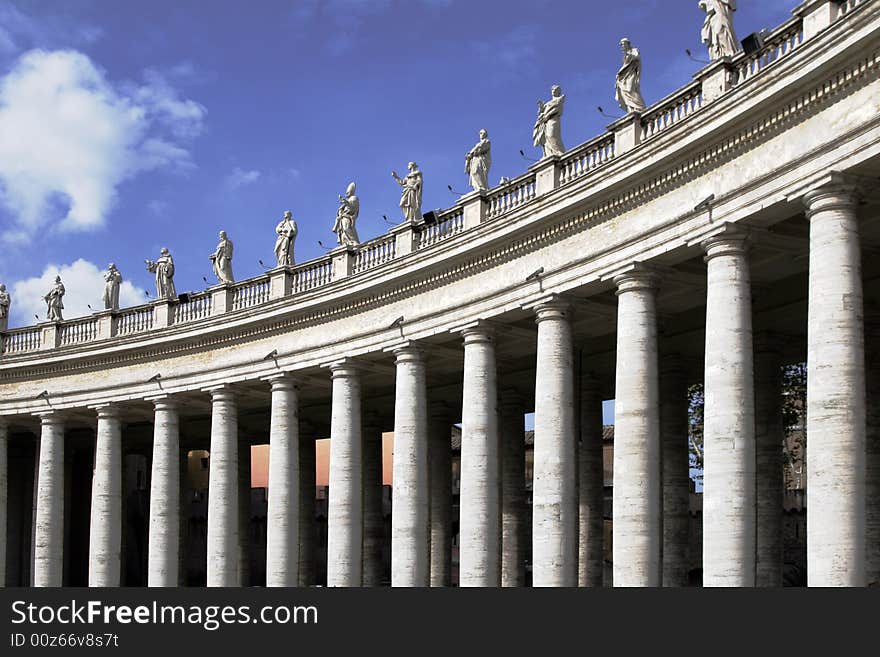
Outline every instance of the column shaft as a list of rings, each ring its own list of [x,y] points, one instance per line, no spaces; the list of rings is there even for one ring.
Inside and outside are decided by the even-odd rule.
[[[756,587],[782,587],[783,550],[782,534],[784,481],[782,455],[784,432],[782,413],[782,388],[780,345],[768,336],[755,336],[755,373],[756,483]]]
[[[428,436],[426,375],[423,354],[417,347],[408,346],[396,350],[396,380],[393,469],[392,536],[392,586],[428,586],[430,581]]]
[[[755,419],[750,277],[744,235],[733,231],[707,240],[704,244],[708,268],[705,367],[703,539],[703,586],[755,586],[755,534],[756,528],[755,487]]]
[[[121,424],[117,408],[110,406],[98,408],[98,417],[90,514],[89,557],[88,586],[93,587],[115,587],[120,585],[122,509],[122,457]]]
[[[240,438],[238,444],[238,522],[239,530],[238,539],[239,585],[246,587],[251,585],[250,550],[251,538],[251,446],[248,440]]]
[[[452,582],[452,460],[451,427],[448,408],[440,402],[434,402],[431,407],[429,431],[430,503],[430,586],[435,587],[450,587]]]
[[[300,442],[300,474],[301,482],[299,524],[299,586],[307,587],[315,585],[315,552],[317,536],[315,513],[316,495],[316,445],[313,435],[301,435]]]
[[[485,586],[498,586],[500,582],[500,556],[501,538],[500,515],[500,461],[497,404],[497,379],[494,338],[489,330],[482,326],[464,330],[464,361],[460,492],[460,555],[459,582],[462,587]]]
[[[685,375],[678,356],[671,356],[663,359],[661,366],[660,410],[662,454],[663,534],[662,559],[662,586],[667,587],[683,587],[688,585],[689,527],[690,520],[689,511],[690,483],[689,478],[688,409],[688,393]]]
[[[579,545],[578,568],[578,585],[582,587],[602,587],[604,578],[604,484],[602,400],[597,380],[591,376],[583,376],[581,382],[580,407],[580,440],[578,448],[579,470],[578,475],[579,516],[578,523]]]
[[[880,311],[873,309],[870,315],[866,315],[866,500],[866,580],[869,586],[880,586]]]
[[[383,483],[382,432],[381,425],[377,418],[371,418],[365,424],[363,431],[364,524],[363,571],[363,585],[370,587],[382,586],[384,577],[383,548],[385,535],[382,502]]]
[[[660,586],[662,579],[660,556],[662,542],[661,517],[661,452],[659,430],[659,398],[655,279],[645,271],[637,269],[614,278],[618,288],[618,315],[616,369],[613,508],[613,586]]]
[[[808,193],[805,199],[810,226],[807,404],[807,479],[809,491],[807,510],[807,540],[808,586],[864,586],[866,582],[865,485],[866,424],[862,281],[859,230],[854,189],[841,186],[830,186]]]
[[[266,566],[266,585],[270,587],[296,587],[299,581],[299,525],[301,485],[300,478],[300,467],[299,424],[297,390],[294,382],[287,376],[271,378],[271,401],[267,527]]]
[[[8,427],[4,419],[0,417],[0,526],[3,530],[0,540],[0,587],[6,587],[6,582],[7,541],[6,538],[8,495]]]
[[[225,387],[212,390],[212,415],[210,449],[207,542],[207,583],[208,587],[231,586],[240,586],[239,517],[238,429],[236,400],[232,391]]]
[[[34,587],[62,587],[63,566],[64,490],[64,425],[60,418],[51,414],[41,415],[41,434],[40,438],[34,546]]]
[[[345,363],[332,366],[332,404],[328,513],[327,586],[362,586],[363,509],[361,402],[360,378],[357,369]]]
[[[533,500],[533,586],[576,586],[578,579],[578,539],[577,442],[575,428],[573,350],[569,307],[562,302],[550,302],[536,307],[538,326],[535,407]]]
[[[502,394],[500,406],[500,434],[502,457],[502,523],[501,586],[506,587],[523,587],[526,582],[525,572],[527,531],[525,477],[525,429],[523,404],[517,392],[513,390],[504,390]]]

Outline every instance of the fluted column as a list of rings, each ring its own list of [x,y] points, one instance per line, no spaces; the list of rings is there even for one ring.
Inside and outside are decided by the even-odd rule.
[[[578,541],[579,548],[578,563],[578,587],[602,587],[604,578],[604,474],[603,451],[603,422],[602,399],[598,380],[591,374],[581,376],[580,401],[580,436],[578,448],[578,498],[579,502]]]
[[[316,577],[315,573],[316,525],[315,513],[316,493],[316,445],[313,433],[302,428],[300,438],[299,452],[301,485],[300,492],[299,533],[299,586],[304,587],[314,586]]]
[[[363,553],[363,585],[369,587],[382,586],[384,573],[383,554],[384,534],[384,523],[382,503],[383,481],[382,430],[380,420],[373,412],[366,416],[363,428],[363,480],[364,526]]]
[[[662,540],[661,517],[661,451],[659,429],[659,399],[656,304],[656,279],[649,271],[637,266],[615,277],[618,300],[618,316],[616,362],[613,510],[613,582],[616,587],[641,586],[658,586],[662,583],[660,557]]]
[[[121,423],[118,407],[105,405],[97,408],[98,415],[90,516],[88,585],[92,587],[113,587],[120,586],[122,509],[122,456]]]
[[[660,429],[662,448],[663,541],[662,552],[662,586],[667,587],[683,587],[688,585],[689,511],[690,482],[689,477],[688,409],[688,388],[684,370],[679,355],[670,355],[661,359],[660,390]]]
[[[527,530],[525,478],[525,435],[524,408],[521,396],[516,390],[507,389],[502,391],[499,404],[502,471],[502,525],[501,586],[506,587],[522,587],[526,584],[525,571]]]
[[[154,400],[154,428],[151,478],[148,559],[148,587],[173,587],[178,585],[180,576],[180,531],[181,465],[178,406],[174,399],[164,396]]]
[[[755,433],[754,384],[750,274],[744,233],[734,226],[703,242],[707,267],[707,298],[705,368],[703,538],[703,586],[755,586],[755,540],[756,523],[755,492]]]
[[[41,431],[38,464],[38,476],[34,544],[34,587],[62,587],[63,568],[64,512],[64,424],[62,418],[52,412],[40,413]]]
[[[462,330],[464,342],[464,361],[460,493],[460,587],[488,586],[497,587],[500,583],[500,557],[501,539],[500,516],[500,463],[497,400],[497,379],[494,335],[487,326],[478,325]]]
[[[552,299],[535,307],[538,330],[536,364],[532,543],[533,585],[537,587],[554,586],[576,586],[578,579],[578,541],[577,444],[575,428],[573,349],[569,304]]]
[[[805,197],[810,231],[808,334],[807,439],[807,478],[809,493],[807,513],[808,586],[862,586],[866,585],[865,480],[866,427],[863,310],[860,240],[854,187],[835,183],[810,192]]]
[[[392,524],[392,586],[428,586],[430,582],[428,434],[426,376],[424,356],[420,348],[414,345],[408,345],[394,350],[396,361],[395,421],[394,428]]]
[[[7,528],[8,487],[8,426],[4,418],[0,418],[0,528]],[[4,532],[0,545],[0,587],[6,587],[6,541]]]
[[[865,326],[866,342],[866,521],[866,541],[867,545],[866,564],[866,580],[869,586],[880,586],[880,309],[872,308],[866,312]]]
[[[436,401],[430,404],[429,430],[430,506],[430,586],[435,587],[450,587],[452,582],[452,453],[450,412],[448,406],[444,403]]]
[[[238,429],[236,398],[233,391],[227,386],[210,389],[212,398],[207,540],[207,583],[208,587],[240,586],[239,515]]]
[[[267,513],[266,585],[270,587],[296,587],[299,581],[299,522],[300,500],[300,462],[298,398],[295,382],[289,374],[282,374],[269,378],[271,393],[269,466]]]
[[[754,338],[755,354],[755,417],[756,439],[756,587],[782,587],[783,545],[783,509],[784,481],[782,457],[784,434],[782,405],[781,341],[773,335],[759,334]]]
[[[327,586],[362,586],[362,574],[363,513],[361,398],[360,376],[356,366],[346,360],[331,365],[332,381],[332,409],[329,477],[327,569]]]

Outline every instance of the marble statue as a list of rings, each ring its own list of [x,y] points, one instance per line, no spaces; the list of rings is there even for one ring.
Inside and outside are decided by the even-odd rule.
[[[422,202],[423,180],[422,172],[418,170],[416,162],[408,162],[409,173],[402,180],[394,170],[391,175],[399,185],[403,188],[399,205],[403,211],[406,221],[411,222],[422,222],[422,212],[421,208]]]
[[[337,235],[337,241],[340,245],[349,246],[353,246],[359,244],[359,239],[356,227],[356,221],[359,214],[359,199],[355,193],[356,187],[355,183],[351,182],[346,190],[345,196],[339,195],[339,206],[332,231]]]
[[[469,176],[471,186],[474,190],[481,191],[485,191],[489,189],[488,178],[491,165],[491,144],[486,130],[482,129],[479,133],[480,141],[466,154],[465,171]]]
[[[119,311],[119,292],[122,281],[122,276],[114,263],[109,263],[107,271],[103,275],[105,281],[105,285],[103,295],[103,301],[105,310]]]
[[[543,157],[563,154],[565,150],[561,138],[561,119],[565,97],[562,93],[560,86],[554,85],[551,89],[551,99],[546,102],[539,100],[537,118],[533,128],[533,145],[543,147]]]
[[[172,300],[177,296],[173,280],[174,270],[174,266],[173,259],[168,249],[163,247],[160,252],[160,256],[157,261],[145,260],[148,271],[155,273],[156,279],[157,298],[160,299]]]
[[[213,271],[219,282],[225,284],[234,282],[234,277],[232,269],[233,249],[233,242],[227,238],[225,231],[219,231],[219,242],[214,252],[208,257],[212,262]]]
[[[641,60],[638,49],[632,46],[628,38],[623,38],[620,42],[620,46],[623,53],[623,63],[616,76],[616,88],[615,99],[626,113],[643,111],[646,106],[640,90]]]
[[[51,321],[63,321],[62,309],[64,308],[63,303],[63,297],[66,291],[60,276],[56,276],[54,286],[44,297],[47,304],[47,319]]]
[[[5,331],[8,327],[8,323],[11,301],[11,297],[6,288],[5,284],[0,283],[0,331]]]
[[[697,6],[707,14],[701,32],[702,41],[707,47],[711,61],[734,55],[741,49],[735,33],[733,22],[733,14],[736,10],[736,0],[700,0]]]
[[[293,217],[292,212],[288,210],[284,214],[282,220],[277,224],[276,229],[277,238],[274,249],[278,266],[292,266],[294,263],[294,245],[298,230],[297,225]]]

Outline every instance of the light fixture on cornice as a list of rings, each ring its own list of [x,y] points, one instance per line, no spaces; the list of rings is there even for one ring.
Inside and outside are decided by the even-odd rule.
[[[697,212],[710,208],[712,203],[715,199],[714,193],[708,196],[699,203],[694,207],[694,211]]]
[[[536,280],[544,273],[544,269],[545,268],[541,267],[526,277],[526,283],[531,281]]]
[[[460,197],[464,195],[466,193],[455,191],[451,185],[447,185],[448,190],[452,193],[459,196]]]
[[[157,382],[158,383],[162,377],[161,373],[158,373],[154,375],[147,381],[151,383],[153,382]]]
[[[330,247],[326,247],[321,240],[317,241],[318,246],[327,252],[329,252],[333,249]]]
[[[710,64],[710,62],[706,60],[698,59],[700,58],[695,57],[689,49],[685,49],[685,51],[689,59],[698,63],[706,65]]]
[[[598,106],[597,109],[599,113],[603,116],[616,120],[622,117],[616,116],[606,113],[601,106]]]
[[[35,397],[35,399],[44,399],[48,401],[49,396],[49,392],[46,390],[44,390]]]
[[[522,158],[527,161],[532,162],[537,162],[540,160],[527,157],[522,149],[520,149],[519,152]]]
[[[263,360],[273,360],[277,358],[278,354],[278,353],[277,349],[273,349],[273,350],[263,357]]]
[[[401,327],[405,319],[404,316],[401,316],[397,318],[390,324],[389,328],[394,328]]]

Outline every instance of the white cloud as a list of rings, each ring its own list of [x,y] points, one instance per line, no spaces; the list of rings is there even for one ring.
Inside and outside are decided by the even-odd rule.
[[[96,310],[103,309],[102,296],[104,287],[103,270],[94,264],[84,259],[79,259],[68,265],[48,264],[40,276],[18,281],[10,287],[12,297],[11,318],[14,325],[31,325],[35,323],[34,314],[42,321],[46,318],[46,304],[42,297],[52,288],[56,276],[60,275],[66,291],[63,299],[64,307],[64,318],[69,319],[91,314],[88,303]],[[120,288],[120,307],[139,305],[147,300],[144,289],[135,287],[131,282],[124,280]]]
[[[140,172],[160,168],[180,171],[194,166],[183,141],[200,133],[205,114],[204,106],[182,98],[157,72],[147,72],[144,86],[113,85],[88,56],[78,52],[33,50],[21,56],[11,71],[0,80],[0,125],[8,127],[0,144],[0,202],[12,216],[13,226],[0,236],[5,241],[27,241],[42,225],[59,223],[62,229],[85,230],[101,226],[115,203],[118,184]]]
[[[262,174],[259,170],[246,170],[236,166],[231,173],[226,176],[225,180],[225,184],[229,189],[234,190],[244,186],[252,184],[259,180]]]
[[[5,2],[0,5],[0,55],[13,55],[25,49],[36,47],[78,46],[94,43],[103,36],[103,30],[95,25],[71,21],[63,12],[53,15],[44,10],[38,18],[30,15],[10,2]]]

